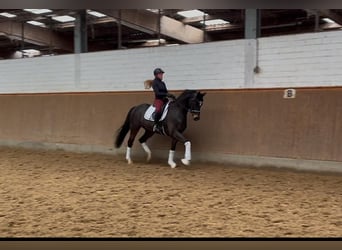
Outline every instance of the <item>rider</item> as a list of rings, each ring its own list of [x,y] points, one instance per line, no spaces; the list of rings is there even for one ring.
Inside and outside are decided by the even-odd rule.
[[[158,133],[161,133],[161,124],[159,121],[162,115],[162,109],[163,105],[167,102],[167,97],[175,98],[172,94],[169,94],[165,83],[162,81],[164,72],[161,68],[156,68],[153,72],[155,77],[152,84],[153,92],[154,90],[155,96],[154,105],[156,109],[155,112],[155,119],[154,117],[155,123],[153,128],[153,132],[154,131]]]

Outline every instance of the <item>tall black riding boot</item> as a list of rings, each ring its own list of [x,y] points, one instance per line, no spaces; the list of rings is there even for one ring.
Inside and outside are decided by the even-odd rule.
[[[157,133],[161,134],[161,130],[162,130],[161,126],[161,122],[159,121],[161,117],[162,113],[161,115],[161,111],[160,113],[156,113],[155,116],[154,120],[155,120],[154,122],[153,131]]]

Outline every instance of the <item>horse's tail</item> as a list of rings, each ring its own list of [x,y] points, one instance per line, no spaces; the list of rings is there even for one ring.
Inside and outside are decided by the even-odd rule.
[[[130,116],[132,112],[135,107],[132,107],[129,111],[126,117],[126,119],[124,123],[118,131],[115,142],[115,147],[118,148],[122,145],[123,142],[125,137],[127,134],[130,128]]]

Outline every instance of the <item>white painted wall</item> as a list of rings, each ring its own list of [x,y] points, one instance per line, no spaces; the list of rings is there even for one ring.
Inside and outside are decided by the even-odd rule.
[[[166,72],[165,79],[170,90],[225,88],[236,88],[243,87],[244,81],[244,40],[167,47],[160,47],[101,52],[72,55],[47,57],[39,57],[26,59],[6,60],[0,61],[0,93],[72,92],[95,91],[113,91],[144,90],[143,82],[148,79],[153,79],[153,69],[160,66]]]
[[[342,86],[342,31],[330,31],[332,32],[313,33],[296,35],[262,38],[259,39],[259,66],[261,69],[261,73],[255,75],[253,87],[276,87],[299,86]]]
[[[71,55],[5,60],[0,61],[0,93],[30,93],[63,92],[112,91],[143,90],[143,81],[152,78],[152,72],[155,67],[161,67],[166,71],[165,80],[170,90],[195,89],[217,89],[283,87],[314,86],[342,86],[342,31],[332,31],[334,32],[314,33],[264,38],[258,39],[258,46],[256,40],[238,40],[168,47],[159,47],[90,53]],[[261,72],[256,74],[252,71],[258,62]]]

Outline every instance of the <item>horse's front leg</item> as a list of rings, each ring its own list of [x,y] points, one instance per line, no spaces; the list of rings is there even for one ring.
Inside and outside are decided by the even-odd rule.
[[[171,148],[169,152],[168,163],[171,167],[171,168],[175,168],[177,166],[175,162],[174,161],[174,157],[175,153],[176,145],[178,141],[176,139],[172,139],[171,146]]]
[[[183,136],[183,134],[177,131],[172,136],[174,139],[180,142],[184,143],[185,149],[185,154],[183,159],[181,159],[182,163],[185,165],[190,165],[191,157],[191,142]]]
[[[181,159],[182,163],[185,165],[190,165],[191,157],[191,145],[190,141],[187,141],[184,143],[185,147],[185,155],[183,159]]]

